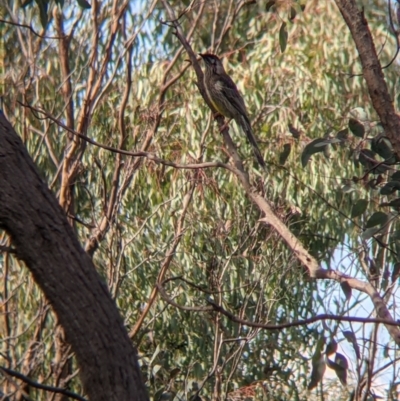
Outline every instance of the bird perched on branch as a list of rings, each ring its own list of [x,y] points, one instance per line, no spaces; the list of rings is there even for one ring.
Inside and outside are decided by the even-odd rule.
[[[254,153],[260,165],[266,169],[265,163],[260,151],[250,123],[244,101],[235,84],[230,77],[225,71],[221,61],[216,55],[210,54],[200,54],[205,63],[204,84],[208,97],[210,101],[218,113],[230,119],[234,119],[244,132],[253,148]]]

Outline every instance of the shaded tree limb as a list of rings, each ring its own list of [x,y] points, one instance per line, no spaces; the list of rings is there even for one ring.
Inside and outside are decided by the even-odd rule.
[[[386,135],[390,141],[394,149],[395,154],[400,158],[400,118],[395,111],[392,98],[389,93],[380,62],[378,58],[371,33],[366,19],[363,10],[359,8],[354,0],[335,0],[336,4],[340,11],[350,31],[356,46],[360,59],[364,78],[368,89],[372,104],[380,119]]]
[[[0,117],[0,225],[10,236],[18,258],[24,261],[41,289],[50,303],[66,333],[67,339],[76,355],[81,372],[81,378],[85,392],[90,400],[103,401],[148,400],[146,389],[142,381],[135,348],[132,346],[116,306],[105,285],[101,280],[89,255],[83,250],[56,199],[41,179],[36,168],[22,142],[2,113]]]

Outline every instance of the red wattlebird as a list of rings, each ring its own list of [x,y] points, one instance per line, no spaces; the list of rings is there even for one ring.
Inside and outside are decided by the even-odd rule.
[[[244,101],[235,84],[224,69],[221,61],[216,55],[210,54],[200,54],[205,63],[204,84],[209,99],[218,113],[230,119],[234,119],[244,132],[253,148],[254,153],[260,165],[266,169],[265,163],[260,151],[250,123]]]

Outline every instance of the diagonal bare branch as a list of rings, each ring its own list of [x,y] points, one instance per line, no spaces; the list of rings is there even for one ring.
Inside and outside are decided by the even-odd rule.
[[[346,281],[351,287],[369,295],[373,301],[377,317],[387,322],[393,322],[390,324],[386,323],[385,326],[396,343],[400,345],[400,330],[397,326],[386,305],[382,298],[372,285],[347,276],[337,271],[322,269],[315,258],[306,250],[302,243],[290,230],[287,226],[273,211],[268,201],[262,196],[258,192],[251,184],[247,173],[244,169],[242,162],[236,150],[232,140],[229,134],[229,129],[227,128],[222,131],[223,138],[234,165],[231,170],[237,177],[248,197],[265,215],[261,220],[267,224],[271,225],[292,251],[296,257],[307,270],[310,277],[324,279],[332,279],[338,282]],[[161,0],[166,10],[177,37],[187,52],[197,75],[197,85],[202,96],[212,111],[216,111],[208,99],[206,93],[203,82],[203,74],[195,53],[191,47],[176,16],[174,11],[167,0]],[[224,127],[224,117],[216,117],[220,128]],[[337,3],[353,3],[352,1],[344,0],[337,0]],[[385,114],[385,118],[389,118],[394,113],[392,104],[391,109],[393,113]],[[377,75],[381,75],[384,82],[383,75],[379,68],[379,72],[374,71]],[[389,101],[388,94],[384,99],[384,104]],[[399,121],[399,127],[396,132],[400,132],[400,121],[396,115],[396,120]],[[400,155],[400,140],[398,149]],[[387,89],[385,82],[383,87]]]

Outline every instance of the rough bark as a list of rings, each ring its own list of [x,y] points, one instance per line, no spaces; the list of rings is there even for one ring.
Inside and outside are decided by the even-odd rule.
[[[378,58],[371,33],[368,26],[367,20],[365,19],[363,10],[359,8],[354,0],[335,0],[338,7],[350,31],[357,48],[362,66],[363,75],[367,85],[372,104],[380,119],[386,135],[391,142],[397,156],[400,160],[400,117],[396,114],[391,96],[390,96],[381,65]]]
[[[24,261],[51,304],[65,332],[80,365],[81,377],[87,397],[91,400],[101,401],[148,400],[145,388],[141,378],[136,352],[130,341],[116,306],[104,284],[97,273],[91,259],[83,250],[56,199],[41,179],[35,166],[19,137],[0,111],[0,226],[10,234],[18,257]]]

